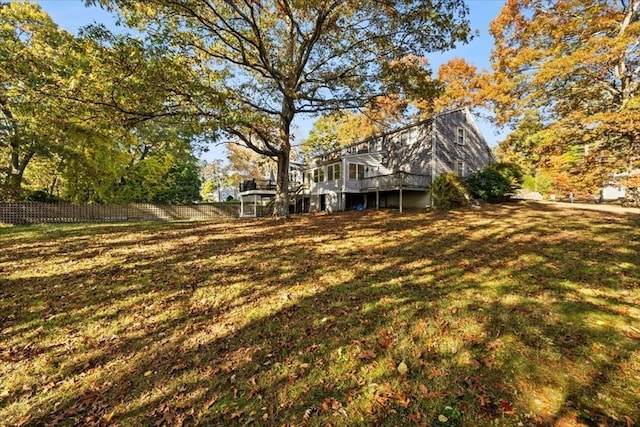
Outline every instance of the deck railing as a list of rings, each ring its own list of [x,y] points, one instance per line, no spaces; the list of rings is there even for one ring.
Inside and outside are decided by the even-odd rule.
[[[373,176],[374,177],[368,177],[361,180],[361,191],[373,191],[377,190],[381,191],[390,190],[396,190],[401,188],[406,189],[426,190],[431,181],[431,177],[428,175],[415,174],[404,172],[397,172],[393,174]]]
[[[247,180],[239,184],[239,191],[242,192],[258,190],[265,190],[272,191],[276,190],[276,185],[275,181],[269,180],[258,180],[254,179],[252,180]]]
[[[276,182],[272,180],[268,180],[264,179],[260,180],[252,179],[254,180],[247,180],[239,184],[239,192],[258,191],[275,191],[277,187]],[[289,181],[289,192],[297,192],[303,184],[297,181]]]

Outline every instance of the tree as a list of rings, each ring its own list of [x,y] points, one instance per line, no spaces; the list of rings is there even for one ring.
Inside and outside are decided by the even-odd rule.
[[[0,197],[9,200],[19,200],[25,170],[33,158],[38,156],[47,157],[58,151],[63,145],[63,135],[61,131],[65,122],[65,112],[68,106],[63,102],[57,102],[44,94],[50,82],[48,76],[59,68],[67,65],[65,53],[73,43],[73,38],[70,34],[60,30],[50,18],[36,5],[24,2],[12,2],[0,5],[0,155],[9,162],[0,165]]]
[[[66,200],[81,202],[137,201],[149,200],[160,191],[165,191],[169,172],[172,168],[190,164],[193,151],[214,139],[215,125],[193,115],[194,102],[184,103],[184,62],[125,34],[114,35],[99,26],[85,28],[79,37],[61,30],[38,5],[25,2],[11,2],[0,6],[0,155],[9,162],[0,165],[0,198],[19,201],[23,188],[59,195]],[[190,92],[190,101],[199,97],[198,93]],[[174,181],[186,184],[182,178]],[[197,178],[190,186],[198,183]]]
[[[332,112],[332,113],[319,117],[314,123],[312,128],[307,138],[303,140],[300,146],[300,154],[307,160],[316,155],[339,148],[369,137],[381,131],[384,127],[382,122],[374,120],[368,112],[363,113],[341,112]]]
[[[228,163],[225,173],[230,180],[229,184],[235,185],[244,180],[259,179],[263,179],[271,175],[275,164],[273,160],[267,157],[262,156],[250,149],[238,144],[227,144],[226,151],[226,155]]]
[[[612,171],[636,169],[640,164],[640,99],[638,90],[640,85],[640,0],[565,0],[560,2],[545,0],[508,0],[500,15],[491,23],[491,31],[496,40],[492,58],[494,70],[494,91],[492,99],[496,109],[498,123],[511,125],[521,130],[535,130],[527,137],[510,138],[502,149],[520,151],[524,148],[540,158],[540,162],[565,159],[568,163],[563,168],[572,171],[594,175],[605,176]],[[532,129],[532,122],[540,129]]]
[[[201,200],[200,193],[201,180],[200,177],[200,170],[198,165],[198,161],[194,156],[189,156],[179,161],[174,160],[171,166],[167,172],[163,177],[164,186],[151,197],[151,201],[155,203],[168,204],[189,204]]]
[[[260,154],[277,160],[277,193],[274,213],[278,216],[288,216],[288,170],[292,140],[291,125],[296,115],[360,108],[376,97],[389,93],[427,93],[433,89],[428,70],[411,58],[424,56],[428,52],[452,48],[455,43],[468,41],[467,9],[462,0],[405,0],[393,2],[363,2],[359,0],[258,0],[254,1],[220,0],[86,0],[92,4],[99,3],[112,10],[117,10],[129,24],[148,34],[153,43],[185,60],[185,74],[194,78],[190,91],[218,94],[224,101],[224,108],[204,104],[199,105],[200,115],[218,120],[228,135]],[[220,76],[226,77],[223,85],[218,81]]]
[[[443,64],[438,69],[437,79],[443,84],[444,88],[443,93],[434,99],[434,110],[438,112],[448,109],[468,107],[472,109],[486,106],[490,77],[488,72],[484,71],[480,71],[473,65],[461,58],[455,58]]]

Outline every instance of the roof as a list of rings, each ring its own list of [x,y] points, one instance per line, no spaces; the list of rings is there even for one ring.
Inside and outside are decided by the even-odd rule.
[[[333,153],[359,145],[366,142],[374,140],[378,138],[385,137],[414,127],[423,125],[431,122],[435,119],[439,117],[457,112],[464,111],[468,112],[468,107],[461,107],[434,114],[425,119],[385,132],[373,135],[369,137],[332,150],[327,151],[313,157],[314,159],[326,156]]]

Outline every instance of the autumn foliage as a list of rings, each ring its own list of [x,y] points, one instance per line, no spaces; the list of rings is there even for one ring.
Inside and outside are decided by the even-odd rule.
[[[637,257],[640,225],[637,216],[559,209],[550,205],[513,205],[454,210],[448,213],[373,211],[297,216],[286,222],[279,220],[46,226],[0,228],[0,320],[0,423],[5,425],[240,426],[466,425],[471,426],[566,425],[632,425],[640,420],[637,398],[640,392],[640,319]]]
[[[590,192],[604,183],[612,172],[633,170],[639,167],[640,137],[640,54],[638,40],[640,33],[640,1],[586,0],[547,1],[543,0],[508,0],[500,14],[492,23],[491,32],[495,39],[492,63],[494,70],[493,92],[490,97],[497,113],[497,123],[514,125],[516,131],[502,145],[502,150],[522,156],[533,172],[540,171],[554,176],[564,172],[570,176],[571,185]]]

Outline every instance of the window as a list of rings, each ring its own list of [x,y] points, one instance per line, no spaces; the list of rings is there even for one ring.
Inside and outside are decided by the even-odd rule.
[[[457,140],[456,140],[458,144],[463,145],[465,144],[466,135],[465,134],[465,129],[463,128],[457,128]]]
[[[463,161],[458,160],[456,163],[456,170],[459,176],[464,177],[465,175],[465,165]]]
[[[338,163],[327,166],[327,181],[335,180],[339,180],[341,176],[341,168],[340,163]]]
[[[370,142],[371,152],[376,152],[381,151],[382,147],[382,138],[377,138]]]
[[[411,128],[405,130],[400,133],[400,144],[403,145],[409,145],[413,143],[414,141],[414,130],[415,129]]]
[[[361,164],[349,163],[348,168],[349,166],[348,178],[349,180],[353,180],[362,179],[365,177],[365,165]]]
[[[357,178],[357,164],[351,163],[349,163],[348,166],[348,179],[351,180],[356,180]]]
[[[323,167],[319,168],[314,169],[313,174],[313,179],[315,183],[322,182],[324,181],[325,176]]]

